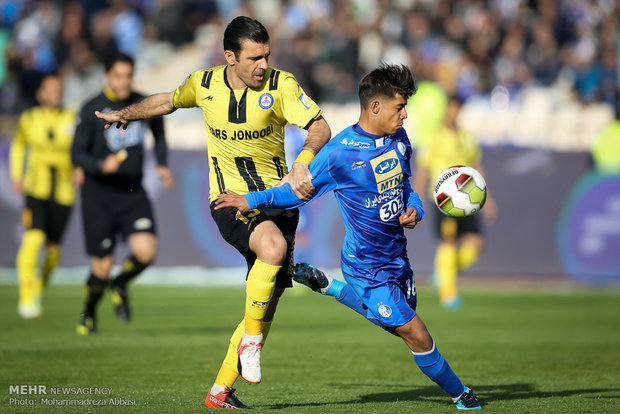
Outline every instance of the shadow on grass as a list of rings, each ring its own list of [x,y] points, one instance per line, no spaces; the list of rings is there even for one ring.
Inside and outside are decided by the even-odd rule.
[[[534,384],[519,383],[515,384],[495,385],[477,385],[473,387],[474,391],[479,398],[482,406],[492,401],[503,401],[558,397],[566,397],[579,395],[588,398],[620,399],[620,388],[592,388],[570,389],[551,391],[539,391]],[[450,400],[445,392],[437,386],[431,385],[412,389],[408,386],[401,384],[388,386],[395,388],[409,388],[399,391],[363,394],[358,398],[345,401],[332,401],[283,404],[274,404],[267,407],[271,409],[282,409],[294,407],[305,407],[390,402],[429,402],[433,401],[439,404],[449,404]],[[370,384],[325,384],[331,389],[348,389],[378,386]],[[616,391],[617,395],[585,395],[592,394],[609,393]],[[382,387],[387,385],[381,383]]]

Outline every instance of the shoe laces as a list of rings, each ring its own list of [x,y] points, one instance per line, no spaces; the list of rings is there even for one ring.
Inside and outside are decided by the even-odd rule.
[[[242,354],[247,355],[253,357],[260,351],[262,347],[261,343],[257,342],[251,341],[252,342],[242,343],[239,348],[239,354]]]
[[[231,399],[233,403],[239,407],[243,408],[248,407],[240,401],[234,394],[236,389],[232,388],[226,387],[224,392],[224,396]]]
[[[244,364],[246,368],[253,369],[260,369],[260,352],[262,345],[259,343],[253,341],[240,345],[239,352],[240,357],[243,355],[245,362]]]
[[[459,402],[460,400],[465,407],[470,407],[479,405],[477,399],[471,390],[468,390],[460,397]]]

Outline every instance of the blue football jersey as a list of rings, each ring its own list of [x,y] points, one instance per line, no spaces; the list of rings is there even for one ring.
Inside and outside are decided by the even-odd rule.
[[[410,206],[417,210],[419,220],[423,218],[425,213],[419,195],[413,191],[409,182],[412,149],[404,128],[389,136],[378,136],[367,133],[357,124],[347,128],[329,141],[315,157],[309,165],[315,191],[310,200],[304,201],[297,198],[289,185],[275,187],[259,192],[252,192],[245,195],[250,208],[295,208],[305,204],[329,191],[334,191],[344,222],[346,233],[341,254],[343,267],[371,269],[386,265],[395,259],[406,257],[406,238],[398,217]]]

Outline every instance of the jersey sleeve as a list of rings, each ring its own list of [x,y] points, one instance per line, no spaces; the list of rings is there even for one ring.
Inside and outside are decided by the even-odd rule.
[[[282,82],[282,89],[281,110],[284,117],[288,123],[296,125],[302,128],[306,128],[311,122],[319,117],[323,113],[318,106],[304,91],[299,84],[294,76],[287,73]]]
[[[27,129],[26,112],[19,117],[18,130],[11,144],[10,151],[10,173],[12,181],[18,181],[22,180],[24,172],[25,159],[27,143],[27,139],[25,133],[25,127]]]
[[[96,157],[92,156],[89,150],[92,141],[96,135],[94,131],[95,126],[95,119],[94,112],[88,104],[83,106],[77,119],[75,133],[71,149],[71,156],[73,164],[84,169],[87,173],[94,174],[99,173],[99,161]]]
[[[199,79],[199,72],[202,71],[198,71],[190,74],[183,82],[175,91],[173,97],[173,106],[176,108],[188,108],[197,106],[196,99],[196,95],[197,79]]]
[[[409,179],[406,177],[403,182],[404,190],[404,200],[406,203],[406,209],[412,207],[416,209],[417,213],[418,220],[422,220],[425,215],[425,211],[421,200],[418,193],[414,192],[411,186]]]
[[[245,195],[247,201],[251,209],[260,208],[281,208],[290,209],[299,207],[308,203],[330,191],[338,188],[338,182],[332,175],[330,171],[330,154],[333,153],[323,148],[309,164],[309,170],[313,177],[312,183],[316,189],[309,200],[301,200],[297,197],[288,183],[283,186],[275,187],[259,192],[251,192]]]

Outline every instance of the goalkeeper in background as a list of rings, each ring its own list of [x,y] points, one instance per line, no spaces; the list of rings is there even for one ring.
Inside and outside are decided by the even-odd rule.
[[[432,208],[437,235],[441,239],[436,252],[433,279],[438,288],[441,304],[448,309],[456,309],[462,304],[457,285],[458,273],[471,267],[477,260],[484,245],[480,216],[456,219],[445,216],[437,208]],[[460,100],[452,96],[447,104],[444,123],[438,127],[433,136],[419,152],[416,157],[417,165],[414,187],[424,196],[428,182],[432,201],[432,190],[436,177],[446,168],[456,165],[465,165],[473,167],[484,175],[484,171],[481,164],[482,153],[480,147],[471,134],[458,128],[457,121],[461,106]],[[488,193],[483,213],[491,221],[495,219],[497,208],[492,196]]]
[[[341,256],[342,271],[348,284],[331,278],[312,266],[304,263],[295,266],[293,278],[321,293],[336,297],[339,302],[349,307],[392,334],[401,337],[410,349],[418,368],[451,396],[458,409],[474,410],[482,408],[473,392],[462,384],[438,350],[425,325],[416,312],[417,298],[414,276],[407,255],[404,228],[413,229],[424,216],[424,210],[418,194],[413,191],[409,182],[412,149],[405,131],[402,127],[407,114],[405,107],[407,100],[415,91],[415,83],[409,70],[406,66],[382,65],[364,77],[359,87],[361,110],[359,122],[343,131],[326,144],[309,165],[315,192],[307,202],[298,198],[288,184],[263,191],[239,195],[227,190],[216,200],[216,209],[235,208],[242,214],[258,208],[296,208],[330,191],[334,192],[340,207],[346,230]]]
[[[41,302],[42,291],[47,282],[52,271],[61,261],[61,250],[60,243],[66,227],[74,201],[75,194],[74,187],[81,184],[83,177],[81,170],[75,169],[71,161],[70,151],[75,123],[75,114],[71,111],[61,108],[63,82],[58,75],[47,75],[42,80],[36,94],[39,105],[24,112],[19,119],[18,130],[11,145],[10,154],[10,172],[15,192],[25,196],[25,204],[22,214],[23,225],[25,230],[16,260],[19,288],[18,313],[24,318],[34,318],[40,316],[42,311]],[[41,249],[45,249],[45,258],[39,271],[38,256]]]

